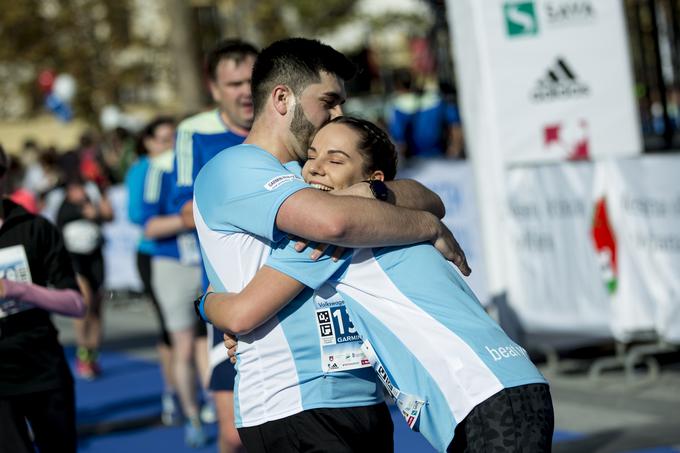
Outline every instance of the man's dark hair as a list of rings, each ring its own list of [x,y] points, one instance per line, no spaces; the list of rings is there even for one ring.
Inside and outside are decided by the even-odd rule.
[[[252,45],[246,42],[236,39],[228,39],[219,42],[208,54],[206,58],[206,71],[209,78],[214,81],[218,78],[216,72],[220,61],[225,60],[234,60],[235,64],[239,64],[249,56],[257,57],[258,53],[257,49]]]
[[[331,47],[316,40],[301,38],[290,38],[275,42],[263,50],[258,57],[254,65],[251,85],[255,117],[262,111],[269,95],[276,85],[281,84],[289,87],[297,97],[309,84],[320,82],[320,73],[325,72],[336,75],[343,80],[347,81],[356,74],[356,66],[341,53]]]

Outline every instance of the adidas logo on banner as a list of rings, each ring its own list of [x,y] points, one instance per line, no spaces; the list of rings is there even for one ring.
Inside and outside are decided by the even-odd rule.
[[[568,98],[583,97],[588,95],[590,90],[588,86],[578,80],[574,72],[564,60],[558,57],[556,61],[547,71],[546,75],[542,78],[538,80],[534,89],[531,93],[532,99],[537,102],[551,101],[561,98]]]

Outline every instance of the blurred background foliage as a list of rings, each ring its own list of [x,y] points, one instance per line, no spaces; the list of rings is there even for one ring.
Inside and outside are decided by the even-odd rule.
[[[411,30],[426,30],[428,22],[422,15],[407,11],[362,18],[362,12],[357,8],[358,0],[257,0],[0,0],[0,94],[5,101],[0,106],[0,118],[7,119],[29,117],[43,110],[45,96],[37,82],[40,72],[69,73],[78,84],[72,107],[77,117],[96,125],[99,112],[107,105],[147,105],[186,113],[200,109],[209,101],[203,88],[204,76],[201,71],[201,58],[220,38],[239,37],[262,47],[275,40],[290,36],[321,37],[363,18],[370,30],[399,27]],[[353,52],[361,56],[362,48]]]

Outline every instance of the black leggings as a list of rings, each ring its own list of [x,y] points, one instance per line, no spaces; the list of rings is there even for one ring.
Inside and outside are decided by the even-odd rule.
[[[171,346],[171,340],[166,328],[165,321],[157,300],[154,294],[151,283],[151,257],[150,255],[138,252],[137,255],[137,268],[144,287],[145,293],[150,297],[154,310],[156,313],[160,328],[160,341],[167,346]]]
[[[29,436],[26,420],[29,421],[35,437],[35,444],[41,453],[75,453],[77,448],[77,441],[74,391],[72,383],[64,385],[58,389],[8,397],[0,397],[0,453],[34,453],[35,450]]]
[[[511,453],[542,453],[551,451],[554,422],[553,407],[548,385],[544,384],[530,384],[502,390],[474,408],[456,427],[454,439],[446,451],[450,453],[489,453],[501,451]]]
[[[243,445],[249,453],[354,453],[358,452],[389,453],[393,452],[393,425],[389,410],[385,404],[381,404],[361,407],[311,409],[257,426],[237,429]]]

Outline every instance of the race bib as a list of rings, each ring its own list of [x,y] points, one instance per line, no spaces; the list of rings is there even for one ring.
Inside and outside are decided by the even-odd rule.
[[[397,388],[391,381],[386,369],[379,359],[368,340],[363,340],[362,349],[368,359],[375,370],[379,378],[394,401],[408,425],[412,430],[417,421],[421,411],[426,403],[423,399],[406,393]]]
[[[21,245],[14,246],[0,249],[0,278],[19,282],[32,283],[30,269],[24,247]],[[32,304],[11,300],[0,300],[0,319],[35,307]]]
[[[177,235],[177,241],[179,253],[179,262],[185,265],[196,265],[200,263],[200,254],[196,237],[193,233],[185,233]]]
[[[327,372],[337,372],[369,367],[370,363],[361,348],[362,341],[348,315],[343,299],[330,285],[324,285],[313,295],[316,306],[316,320],[318,327],[321,350],[322,371]]]

